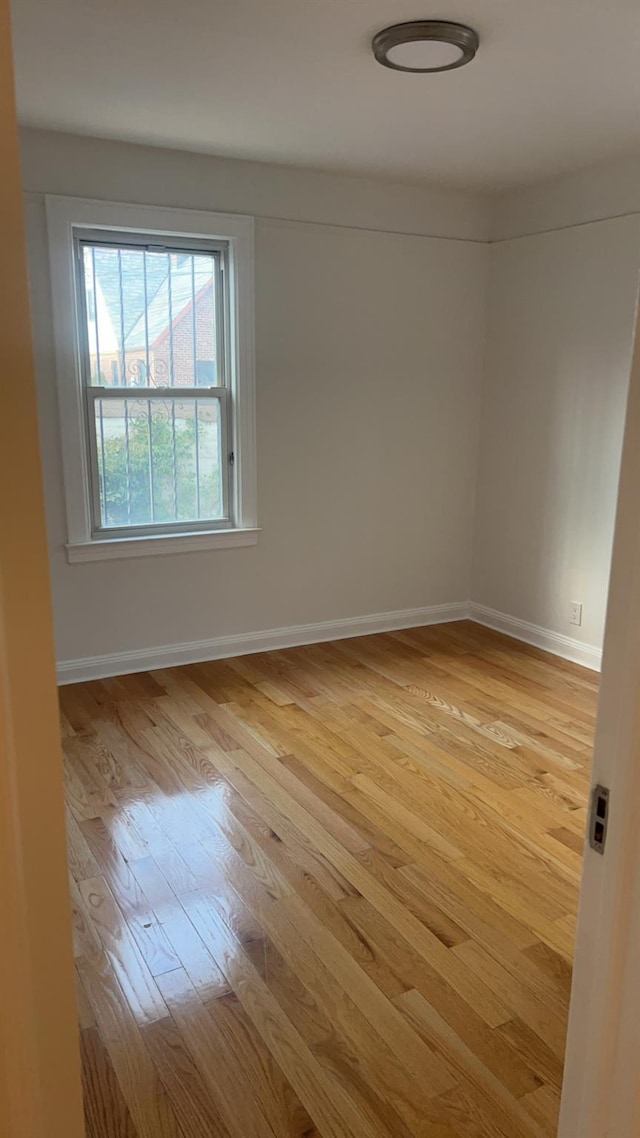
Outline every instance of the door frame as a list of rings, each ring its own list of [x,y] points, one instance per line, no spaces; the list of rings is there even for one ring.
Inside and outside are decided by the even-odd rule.
[[[640,1078],[637,1071],[640,1042],[640,830],[638,807],[640,803],[640,313],[637,308],[635,339],[624,438],[591,783],[610,787],[607,842],[603,856],[586,845],[581,888],[559,1133],[559,1138],[631,1138],[640,1133]]]
[[[0,321],[2,353],[2,411],[0,425],[0,778],[0,1132],[10,1138],[80,1138],[84,1135],[73,965],[59,722],[56,693],[48,559],[31,342],[22,195],[12,67],[12,46],[8,0],[0,0],[0,214],[3,224]]]

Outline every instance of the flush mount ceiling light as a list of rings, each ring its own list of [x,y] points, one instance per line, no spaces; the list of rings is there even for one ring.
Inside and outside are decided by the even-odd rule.
[[[372,47],[375,58],[382,65],[395,70],[410,72],[436,72],[454,69],[469,63],[475,56],[479,43],[479,37],[471,27],[452,22],[435,20],[419,20],[393,25],[378,32],[373,39]]]

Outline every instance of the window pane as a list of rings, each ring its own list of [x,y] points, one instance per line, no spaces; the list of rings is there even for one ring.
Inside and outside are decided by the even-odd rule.
[[[216,254],[203,253],[151,251],[130,246],[110,247],[83,243],[83,272],[88,339],[90,383],[95,385],[135,387],[148,386],[215,386],[223,383],[219,375],[216,348]]]
[[[221,417],[220,401],[216,399],[150,399],[126,397],[94,400],[101,522],[102,528],[216,520],[224,517]]]

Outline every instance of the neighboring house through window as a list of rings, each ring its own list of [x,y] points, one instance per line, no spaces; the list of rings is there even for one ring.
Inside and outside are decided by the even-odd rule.
[[[256,503],[253,350],[253,227],[251,218],[56,198],[47,199],[50,239],[60,405],[69,532],[68,559],[83,560],[255,543],[257,536]]]

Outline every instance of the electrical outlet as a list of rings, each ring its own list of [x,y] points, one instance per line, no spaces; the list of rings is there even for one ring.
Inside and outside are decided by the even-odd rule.
[[[582,621],[583,606],[582,602],[570,602],[569,623],[575,626],[582,626]]]

